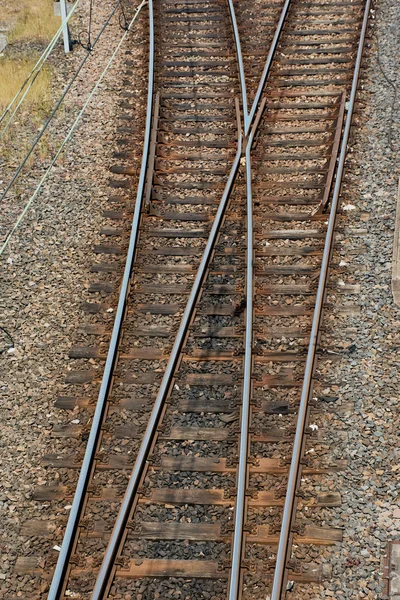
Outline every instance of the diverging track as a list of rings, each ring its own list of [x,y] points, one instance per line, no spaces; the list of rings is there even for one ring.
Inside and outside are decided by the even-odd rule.
[[[150,47],[148,105],[144,151],[127,262],[113,334],[89,441],[62,549],[48,598],[63,598],[241,598],[281,600],[294,581],[304,584],[329,578],[329,566],[321,562],[316,547],[340,541],[340,531],[325,526],[326,510],[340,503],[340,494],[323,493],[323,476],[344,467],[344,462],[315,454],[309,459],[311,398],[318,398],[318,369],[330,348],[320,348],[322,310],[329,303],[328,270],[331,259],[340,186],[370,3],[330,1],[245,2],[241,4],[190,0],[183,2],[149,2]],[[71,457],[50,457],[46,461],[53,468],[81,466]],[[129,153],[121,151],[115,173],[130,173]],[[302,476],[319,477],[319,492],[301,485]],[[325,441],[319,432],[311,443]]]

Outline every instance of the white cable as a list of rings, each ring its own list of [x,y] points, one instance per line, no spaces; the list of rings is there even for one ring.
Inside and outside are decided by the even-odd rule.
[[[44,182],[47,178],[51,170],[61,153],[63,149],[71,137],[75,129],[92,98],[114,59],[118,51],[129,32],[132,26],[144,5],[147,4],[147,0],[142,0],[141,4],[137,8],[134,16],[130,22],[127,29],[110,58],[106,66],[84,104],[68,133],[41,179],[33,194],[29,199],[13,227],[8,234],[3,244],[0,249],[0,257],[8,245],[11,238],[19,226],[39,192]]]
[[[31,80],[21,99],[6,123],[3,130],[0,134],[0,140],[8,128],[13,118],[43,67],[45,62],[50,54],[69,20],[74,12],[80,1],[81,0],[77,0],[67,16],[66,21],[62,23],[60,27],[43,53],[40,57],[20,88],[4,112],[0,119],[0,124],[9,112],[29,80]]]

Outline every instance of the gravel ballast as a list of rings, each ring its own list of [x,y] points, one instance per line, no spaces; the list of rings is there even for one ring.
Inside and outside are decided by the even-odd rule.
[[[74,144],[53,172],[33,208],[1,261],[0,325],[12,335],[15,346],[1,355],[0,374],[2,433],[0,499],[1,538],[0,595],[5,598],[23,597],[42,598],[46,584],[14,574],[16,557],[37,554],[37,544],[20,534],[21,525],[30,519],[43,519],[53,524],[49,530],[61,540],[70,501],[59,503],[60,514],[49,512],[49,505],[32,500],[34,487],[49,483],[48,473],[41,463],[43,454],[55,451],[55,441],[51,437],[52,426],[66,422],[65,413],[54,409],[54,401],[64,390],[65,375],[70,368],[69,350],[83,321],[82,301],[88,298],[86,290],[90,281],[90,265],[94,261],[93,246],[99,242],[98,230],[104,223],[102,211],[110,207],[108,182],[116,127],[112,117],[118,113],[118,95],[124,64],[123,51],[118,57],[74,138]],[[344,189],[344,204],[354,205],[357,209],[346,214],[344,227],[368,230],[359,240],[364,249],[353,261],[362,268],[350,273],[361,287],[360,294],[351,298],[362,310],[343,322],[343,333],[355,347],[348,357],[332,366],[328,377],[338,383],[339,403],[354,403],[354,411],[339,413],[333,425],[348,435],[343,458],[348,459],[348,468],[334,477],[335,490],[342,493],[342,506],[327,513],[326,526],[343,528],[343,543],[321,552],[323,559],[334,567],[332,580],[318,586],[293,586],[291,597],[295,599],[385,600],[382,566],[387,552],[387,542],[399,535],[400,516],[397,497],[399,471],[398,460],[398,344],[399,308],[394,305],[391,293],[391,263],[398,176],[397,155],[388,142],[394,90],[382,73],[393,82],[396,78],[399,40],[396,28],[400,15],[399,6],[392,0],[381,0],[373,24],[372,46],[366,53],[366,67],[359,96],[361,109],[355,119]],[[5,230],[15,218],[22,203],[23,194],[16,203],[11,198],[5,209]],[[97,50],[103,57],[102,66],[109,54],[109,40],[119,40],[121,33],[116,23],[108,40]],[[392,132],[392,147],[399,147],[395,105]],[[99,5],[97,15],[105,17],[113,3],[107,1]],[[57,440],[57,449],[74,448],[74,440]],[[51,543],[45,542],[51,560],[56,560],[57,552]],[[0,334],[5,349],[9,342],[6,335]],[[354,333],[346,335],[346,328],[354,328]]]

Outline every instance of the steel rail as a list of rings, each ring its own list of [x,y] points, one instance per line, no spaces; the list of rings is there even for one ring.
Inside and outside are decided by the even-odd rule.
[[[59,556],[49,592],[48,600],[58,600],[62,591],[69,560],[74,546],[77,531],[86,493],[92,470],[101,428],[103,420],[121,333],[134,258],[136,253],[144,192],[146,171],[149,151],[152,116],[154,80],[154,36],[152,0],[148,0],[150,28],[149,47],[147,111],[142,159],[129,245],[114,324],[102,380],[92,424],[76,489]],[[130,29],[134,19],[130,23]]]
[[[254,259],[253,236],[253,207],[251,161],[251,152],[252,144],[260,122],[266,103],[265,98],[261,104],[258,114],[248,138],[245,152],[246,170],[247,241],[246,266],[246,323],[244,369],[242,396],[239,459],[237,482],[237,495],[235,507],[235,520],[234,535],[232,545],[232,554],[228,596],[229,600],[237,600],[239,593],[243,540],[243,535],[245,512],[245,500],[247,484],[247,462],[249,447],[249,435],[251,388],[253,337],[253,308],[254,286],[253,267]]]
[[[244,126],[244,136],[246,139],[249,135],[253,120],[257,110],[264,87],[267,79],[285,21],[291,0],[286,0],[283,8],[280,17],[268,54],[253,103],[249,114],[248,107],[247,91],[244,70],[243,60],[241,48],[240,37],[238,29],[233,0],[228,0],[229,10],[233,28],[236,49],[237,59],[239,67],[239,76],[242,93],[243,116]]]
[[[243,138],[240,121],[240,112],[237,100],[238,138],[238,146],[237,151],[207,242],[181,321],[155,403],[152,410],[125,493],[96,581],[90,600],[102,600],[107,586],[130,513],[147,461],[161,415],[172,384],[176,368],[201,288],[220,228],[240,164],[242,153],[242,142]]]
[[[245,514],[245,502],[247,483],[247,463],[249,448],[249,436],[252,363],[253,339],[253,309],[254,289],[253,266],[254,257],[253,238],[253,207],[252,186],[251,153],[252,146],[266,103],[265,98],[258,109],[258,107],[265,84],[270,72],[271,66],[285,21],[291,0],[286,0],[271,44],[250,113],[244,113],[244,135],[247,142],[245,151],[246,173],[247,240],[246,277],[246,323],[244,369],[242,396],[240,435],[238,475],[237,476],[237,494],[235,506],[235,523],[232,547],[231,570],[229,584],[228,600],[236,600],[240,595],[239,591],[243,545],[243,537]],[[253,124],[255,114],[256,118]]]
[[[238,143],[237,152],[213,224],[199,268],[183,315],[160,387],[138,454],[106,551],[95,585],[92,595],[90,600],[101,600],[107,588],[113,565],[133,503],[136,494],[142,477],[160,417],[168,395],[180,354],[208,265],[238,171],[243,151],[243,136],[238,101],[236,101],[236,112],[238,131]],[[228,0],[228,6],[233,27],[237,60],[239,68],[239,80],[241,91],[243,115],[246,120],[248,110],[246,85],[240,40],[234,8],[232,0]]]
[[[243,116],[244,126],[244,130],[246,130],[246,125],[248,117],[248,106],[247,95],[246,82],[244,70],[243,57],[241,47],[240,37],[238,29],[235,11],[233,3],[233,0],[228,0],[228,6],[232,25],[233,29],[236,53],[239,70],[239,79],[241,90],[242,102]]]
[[[282,31],[284,26],[291,0],[286,0],[282,10],[268,54],[255,97],[253,102],[252,107],[247,119],[247,123],[245,122],[245,137],[247,137],[249,131],[257,109],[267,79]]]
[[[296,431],[283,514],[272,588],[271,600],[282,600],[285,591],[287,575],[287,564],[291,550],[291,529],[295,514],[296,502],[296,495],[299,487],[301,475],[301,464],[304,448],[304,434],[308,419],[309,401],[312,390],[313,375],[316,363],[316,353],[324,303],[330,263],[332,253],[335,227],[348,143],[357,90],[363,50],[368,23],[371,0],[366,0],[363,20],[360,35],[358,49],[353,75],[346,121],[343,134],[334,188],[333,192],[319,280],[306,363],[305,371],[297,420]]]

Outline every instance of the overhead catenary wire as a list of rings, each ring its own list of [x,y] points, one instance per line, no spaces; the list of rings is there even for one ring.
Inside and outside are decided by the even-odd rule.
[[[39,193],[41,188],[51,171],[58,158],[71,137],[86,109],[111,65],[122,44],[143,7],[147,2],[147,0],[143,0],[137,8],[134,15],[129,24],[127,29],[122,36],[101,74],[95,85],[89,95],[66,136],[57,151],[48,167],[42,177],[34,192],[25,205],[16,222],[7,235],[0,249],[0,256],[3,254],[16,230],[18,229],[23,219]]]
[[[91,36],[92,23],[93,11],[93,0],[90,0],[89,18],[88,33],[88,49],[92,51]]]
[[[126,15],[124,4],[124,0],[120,0],[120,4],[121,10],[119,23],[121,27],[121,28],[126,30],[128,27],[128,19]],[[124,23],[122,25],[121,20],[121,15],[123,18]]]
[[[4,333],[8,340],[8,345],[2,348],[0,348],[0,354],[2,354],[6,352],[6,351],[10,351],[14,346],[14,341],[12,336],[6,328],[2,326],[0,326],[0,330]]]
[[[66,21],[62,23],[52,39],[36,63],[7,107],[0,118],[0,122],[1,124],[10,111],[27,84],[33,76],[36,70],[37,71],[32,82],[30,83],[28,88],[25,92],[23,97],[14,111],[10,119],[12,119],[22,102],[40,71],[43,67],[44,63],[54,48],[54,47],[62,33],[65,26],[71,18],[73,14],[80,2],[80,0],[76,0],[67,17]],[[8,120],[6,127],[8,127],[9,122]],[[0,136],[1,139],[2,134]]]
[[[89,19],[87,35],[87,42],[83,43],[81,40],[82,33],[78,35],[78,39],[76,43],[80,45],[89,52],[93,50],[93,47],[91,41],[92,20],[93,16],[93,0],[90,0],[89,11]]]
[[[62,94],[53,110],[43,126],[37,137],[35,139],[31,147],[18,167],[15,172],[0,198],[0,202],[2,202],[6,196],[23,169],[52,120],[72,86],[73,85],[91,53],[88,49],[87,53],[82,60],[69,83]],[[95,47],[105,30],[120,5],[120,0],[119,0],[114,6],[95,39],[92,46],[92,50]]]

